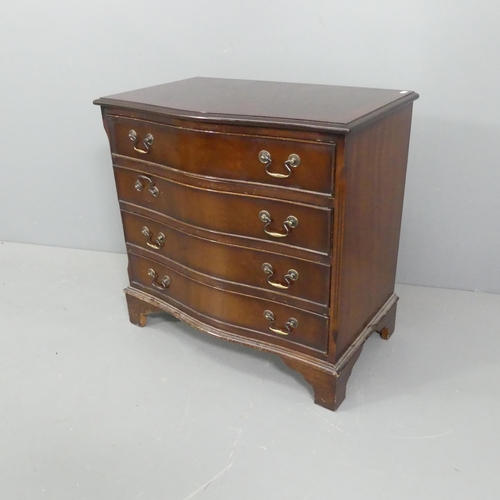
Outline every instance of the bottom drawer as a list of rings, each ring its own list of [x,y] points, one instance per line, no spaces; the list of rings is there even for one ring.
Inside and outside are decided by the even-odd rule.
[[[327,345],[328,317],[267,300],[211,287],[194,280],[158,262],[129,253],[129,271],[131,284],[136,285],[180,309],[190,311],[203,316],[206,322],[231,331],[242,329],[248,331],[252,337],[271,342],[285,344],[289,342],[302,345],[321,352],[326,352]]]

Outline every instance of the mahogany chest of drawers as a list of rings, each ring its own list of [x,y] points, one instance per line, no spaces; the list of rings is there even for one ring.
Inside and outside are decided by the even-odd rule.
[[[144,327],[148,313],[165,311],[208,334],[279,355],[287,365],[301,373],[314,389],[316,403],[335,410],[344,399],[347,380],[367,337],[376,330],[386,340],[394,330],[397,297],[394,286],[413,101],[419,97],[415,92],[405,91],[202,78],[195,78],[98,99],[110,146],[129,260],[130,286],[125,290],[131,322]]]

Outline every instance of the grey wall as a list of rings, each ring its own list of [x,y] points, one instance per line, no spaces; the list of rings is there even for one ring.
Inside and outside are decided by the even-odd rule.
[[[251,1],[217,0],[91,0],[70,2],[63,0],[3,2],[0,23],[1,60],[0,233],[1,240],[111,251],[124,251],[108,148],[98,109],[90,104],[95,97],[199,75],[206,76],[412,89],[422,94],[415,107],[398,275],[399,282],[500,293],[500,173],[498,155],[500,103],[499,94],[500,2],[480,0],[349,0],[255,0]]]

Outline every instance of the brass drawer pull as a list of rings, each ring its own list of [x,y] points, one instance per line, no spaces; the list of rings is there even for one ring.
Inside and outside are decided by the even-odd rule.
[[[159,191],[155,184],[154,180],[150,177],[145,175],[139,175],[136,181],[134,186],[136,190],[140,192],[144,189],[145,185],[145,183],[149,183],[150,186],[149,186],[148,190],[152,196],[157,197],[158,197],[159,193]]]
[[[153,235],[152,233],[147,226],[144,226],[141,231],[143,235],[147,237],[148,239],[146,242],[148,246],[152,248],[157,250],[163,247],[165,243],[165,235],[161,232],[159,232],[157,237],[155,241],[154,242],[152,241]]]
[[[288,289],[292,286],[293,282],[298,280],[299,276],[298,272],[293,269],[289,269],[287,274],[283,277],[287,285],[274,281],[271,279],[275,272],[271,264],[267,263],[262,264],[262,269],[267,276],[268,274],[267,282],[272,286],[279,289]]]
[[[152,277],[152,281],[151,283],[153,287],[162,291],[169,287],[171,283],[171,281],[170,277],[166,275],[162,278],[160,282],[158,284],[158,274],[151,267],[148,271],[148,276]]]
[[[289,318],[285,325],[285,330],[278,328],[273,326],[275,320],[274,313],[269,310],[265,310],[263,314],[266,320],[270,322],[269,330],[277,334],[287,336],[292,332],[292,330],[298,327],[298,321],[294,318]]]
[[[277,238],[283,238],[287,236],[291,231],[291,229],[298,227],[298,219],[293,216],[288,216],[286,220],[282,223],[285,231],[284,233],[280,232],[270,231],[266,228],[271,224],[272,220],[269,212],[264,210],[259,213],[259,217],[261,221],[265,223],[264,232],[268,235]]]
[[[154,138],[152,134],[148,133],[144,139],[143,144],[145,149],[141,149],[137,147],[137,144],[140,140],[138,136],[136,131],[132,129],[129,132],[128,136],[130,140],[134,143],[134,150],[139,153],[144,154],[148,154],[150,151],[150,149],[154,142]]]
[[[261,150],[258,156],[259,161],[265,165],[265,170],[267,174],[275,178],[289,178],[292,172],[291,168],[297,168],[300,164],[300,157],[296,154],[290,154],[288,158],[284,163],[285,168],[287,172],[286,174],[269,172],[269,168],[272,163],[272,159],[270,153],[265,150]]]

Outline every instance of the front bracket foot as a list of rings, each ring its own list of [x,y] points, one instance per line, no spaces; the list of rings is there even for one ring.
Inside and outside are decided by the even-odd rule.
[[[130,321],[132,323],[143,328],[146,324],[147,320],[147,315],[151,313],[157,313],[161,311],[161,309],[130,294],[126,293],[126,297]]]
[[[338,409],[345,397],[347,383],[352,371],[352,369],[361,352],[362,348],[360,348],[343,367],[340,373],[336,372],[332,364],[330,371],[324,367],[315,367],[290,358],[282,357],[283,362],[289,367],[301,374],[308,383],[312,386],[314,393],[314,402],[319,405],[334,411]]]

